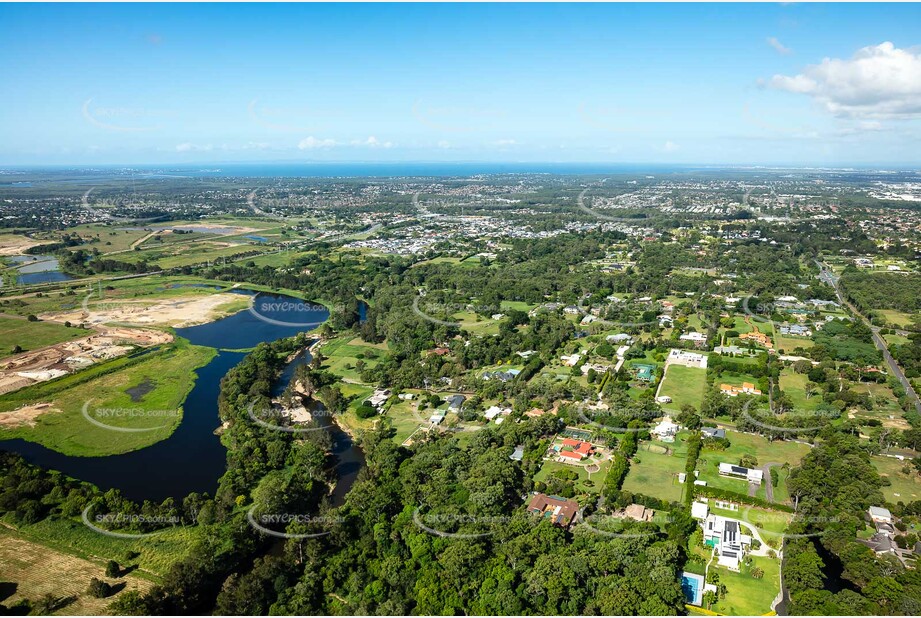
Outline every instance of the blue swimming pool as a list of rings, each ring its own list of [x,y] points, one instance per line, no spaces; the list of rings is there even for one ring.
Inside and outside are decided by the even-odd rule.
[[[702,599],[705,582],[703,576],[687,572],[683,572],[681,579],[682,589],[689,604],[700,606],[702,603]]]

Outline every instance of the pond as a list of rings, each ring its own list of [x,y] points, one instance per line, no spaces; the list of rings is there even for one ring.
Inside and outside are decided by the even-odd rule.
[[[20,265],[16,267],[18,273],[17,284],[22,285],[70,280],[72,277],[60,271],[58,259],[49,255],[36,255],[32,256],[19,255],[10,257],[12,261]]]
[[[219,479],[226,467],[226,451],[214,431],[219,426],[218,401],[221,378],[245,357],[245,349],[310,330],[311,326],[286,326],[286,322],[321,324],[330,314],[323,306],[283,295],[267,294],[237,289],[235,293],[256,296],[252,311],[245,310],[214,322],[176,330],[178,334],[194,344],[218,348],[219,352],[209,363],[196,371],[197,381],[183,404],[184,413],[179,426],[169,438],[145,448],[125,454],[100,457],[79,457],[65,455],[38,444],[20,439],[0,441],[0,448],[19,453],[32,463],[94,484],[103,490],[117,488],[127,497],[136,501],[150,500],[158,503],[169,496],[179,499],[192,492],[214,494]],[[339,471],[343,476],[336,493],[347,490],[364,461],[363,457],[346,434],[333,425],[330,429],[335,445],[334,451],[339,459]],[[285,370],[276,387],[283,390],[297,363],[309,362],[311,356],[306,350]]]

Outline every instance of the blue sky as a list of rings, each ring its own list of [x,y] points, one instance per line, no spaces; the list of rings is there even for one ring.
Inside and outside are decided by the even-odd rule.
[[[409,5],[4,5],[0,8],[0,165],[178,163],[253,161],[496,161],[838,165],[921,164],[921,50],[921,5],[756,4],[580,5],[533,4]]]

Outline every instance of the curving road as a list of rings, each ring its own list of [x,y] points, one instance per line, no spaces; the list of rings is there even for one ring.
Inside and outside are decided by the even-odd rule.
[[[895,360],[889,352],[887,342],[879,333],[880,328],[871,324],[859,311],[856,307],[846,300],[839,287],[839,279],[828,266],[817,260],[815,260],[820,269],[819,279],[833,287],[841,304],[848,307],[854,315],[865,322],[871,330],[874,343],[881,352],[884,360],[892,373],[899,381],[911,399],[917,411],[921,414],[921,402],[911,383]]]

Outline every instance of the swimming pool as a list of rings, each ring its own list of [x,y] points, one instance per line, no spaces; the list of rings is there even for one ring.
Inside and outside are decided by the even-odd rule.
[[[703,591],[705,582],[703,576],[683,571],[681,579],[682,589],[688,603],[699,606],[702,604]]]

